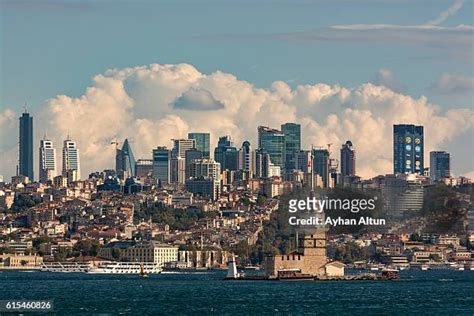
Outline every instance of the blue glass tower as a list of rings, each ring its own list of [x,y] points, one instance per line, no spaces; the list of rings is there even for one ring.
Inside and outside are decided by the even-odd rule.
[[[269,154],[271,161],[274,165],[279,166],[282,170],[284,167],[284,154],[285,134],[281,131],[267,127],[263,126],[258,126],[258,146],[262,149]]]
[[[284,157],[283,155],[284,163],[284,167],[286,172],[290,172],[291,170],[296,169],[296,163],[297,155],[301,149],[301,125],[294,123],[286,123],[281,125],[281,129],[284,134]]]
[[[424,170],[424,139],[423,126],[418,126],[412,125],[403,124],[399,125],[394,125],[393,132],[393,154],[394,174],[400,173],[407,174],[412,173],[423,174]]]
[[[196,149],[202,152],[203,156],[203,158],[209,159],[210,157],[210,133],[188,133],[188,139],[194,139],[195,141],[195,145]]]
[[[19,119],[19,175],[27,176],[31,182],[34,180],[33,165],[33,118],[25,111]]]

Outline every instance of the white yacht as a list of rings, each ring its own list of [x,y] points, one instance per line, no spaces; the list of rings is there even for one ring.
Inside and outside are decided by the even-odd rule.
[[[93,274],[134,274],[143,275],[154,274],[158,274],[162,272],[162,268],[161,264],[154,263],[148,262],[149,263],[127,262],[113,262],[101,264],[97,267],[90,268],[85,272]]]

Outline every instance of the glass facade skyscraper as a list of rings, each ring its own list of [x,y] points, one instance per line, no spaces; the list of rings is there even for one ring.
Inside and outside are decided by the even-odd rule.
[[[34,180],[33,163],[33,118],[25,111],[19,119],[19,175],[27,176],[31,182]]]
[[[116,149],[116,171],[118,175],[126,173],[128,177],[133,177],[136,175],[135,168],[136,162],[130,145],[127,138],[123,144],[122,149]]]
[[[158,147],[155,149],[153,149],[153,175],[157,180],[159,182],[163,184],[171,182],[171,151],[165,147]]]
[[[210,133],[196,133],[192,132],[194,133],[188,133],[188,139],[194,139],[195,141],[195,148],[202,152],[203,156],[203,158],[209,159],[210,157]]]
[[[352,143],[349,139],[344,145],[343,143],[341,150],[340,149],[341,169],[341,176],[351,176],[356,175],[356,160],[355,151]]]
[[[320,176],[321,176],[323,183],[323,187],[328,187],[329,183],[329,151],[326,149],[314,149],[313,152],[313,163],[312,165],[314,169],[314,172]]]
[[[289,172],[294,169],[296,169],[297,161],[297,155],[301,149],[301,125],[294,123],[286,123],[281,125],[281,129],[284,134],[284,157],[283,155],[285,172]]]
[[[437,181],[444,177],[450,177],[450,154],[445,151],[431,151],[430,154],[430,178],[435,181]]]
[[[395,174],[399,173],[406,174],[412,173],[423,174],[424,170],[424,139],[423,126],[419,126],[402,124],[400,125],[394,125],[393,132],[393,155],[394,172]]]
[[[218,138],[219,140],[214,152],[214,160],[220,163],[221,170],[238,170],[239,164],[238,165],[239,152],[233,143],[230,136],[223,136]]]
[[[258,146],[262,149],[269,154],[271,161],[274,165],[279,166],[282,170],[284,167],[284,154],[285,134],[281,131],[267,127],[263,126],[258,126]]]

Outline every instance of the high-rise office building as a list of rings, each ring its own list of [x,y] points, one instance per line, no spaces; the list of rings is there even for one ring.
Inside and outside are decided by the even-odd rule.
[[[323,187],[328,187],[329,185],[329,165],[330,161],[329,156],[329,151],[326,149],[314,149],[313,152],[313,163],[312,165],[314,169],[314,171],[317,175],[321,176],[323,184]]]
[[[239,170],[242,170],[249,173],[251,177],[253,174],[253,159],[254,161],[253,153],[251,147],[251,145],[249,141],[244,141],[241,148],[239,152]]]
[[[450,154],[445,151],[431,151],[430,154],[430,177],[433,181],[437,181],[445,177],[450,177]]]
[[[188,139],[194,139],[195,141],[195,148],[202,152],[203,158],[209,159],[210,157],[210,133],[199,133],[191,132],[193,133],[188,133]]]
[[[153,159],[138,159],[135,164],[135,176],[141,178],[148,177],[146,176],[152,175],[153,171]]]
[[[220,163],[221,170],[238,170],[238,161],[239,153],[237,149],[234,145],[232,141],[230,136],[223,136],[219,138],[218,143],[215,149],[214,154],[214,160]]]
[[[204,177],[209,177],[214,179],[215,181],[220,182],[221,178],[221,168],[220,164],[212,159],[197,159],[192,162],[191,167],[191,177],[195,178]]]
[[[174,146],[172,150],[172,156],[174,157],[178,157],[185,158],[185,153],[186,151],[196,147],[196,141],[193,139],[173,139],[173,142]]]
[[[33,119],[26,110],[19,119],[19,175],[26,176],[28,177],[30,181],[34,181],[33,162]]]
[[[394,174],[400,173],[407,174],[412,173],[423,174],[424,170],[424,139],[423,126],[400,124],[402,125],[394,125],[393,134],[393,152],[394,156],[393,160],[394,166]]]
[[[80,179],[80,165],[79,150],[77,147],[76,142],[72,141],[68,135],[68,139],[64,140],[63,144],[62,159],[62,171],[63,175],[68,177],[69,182],[76,181]]]
[[[39,182],[44,183],[50,180],[52,181],[56,174],[56,151],[51,140],[43,139],[40,140],[39,155]]]
[[[135,168],[136,162],[130,145],[128,139],[125,140],[121,149],[116,149],[116,172],[119,176],[124,178],[136,176]]]
[[[262,149],[259,149],[255,150],[255,159],[254,174],[256,178],[264,178],[269,177],[269,172],[271,161],[270,156],[267,152]]]
[[[171,151],[165,147],[160,146],[153,150],[153,175],[159,183],[163,184],[171,182]]]
[[[297,162],[296,169],[308,174],[311,173],[312,168],[311,157],[311,151],[307,150],[302,150],[298,152],[296,162]]]
[[[203,152],[195,148],[192,149],[188,150],[187,150],[185,154],[185,175],[186,179],[190,177],[191,175],[191,170],[190,170],[192,162],[196,159],[204,159]]]
[[[177,157],[172,157],[171,160],[171,169],[170,173],[171,177],[171,182],[176,183],[180,183],[184,184],[187,177],[186,176],[186,160],[185,158]]]
[[[278,130],[263,126],[258,126],[258,146],[262,149],[269,154],[271,161],[274,165],[278,166],[283,169],[284,167],[284,150],[285,136],[283,132]]]
[[[289,172],[292,170],[296,169],[296,163],[297,155],[301,149],[301,125],[294,123],[286,123],[281,125],[281,130],[284,134],[284,156],[283,154],[285,172]]]
[[[341,176],[351,176],[356,175],[356,159],[355,150],[351,141],[349,139],[344,145],[343,143],[341,150],[340,149],[341,169]]]

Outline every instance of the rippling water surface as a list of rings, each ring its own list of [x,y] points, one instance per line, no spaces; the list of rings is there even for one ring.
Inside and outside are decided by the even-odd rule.
[[[224,271],[199,273],[175,273],[156,275],[146,278],[140,278],[136,276],[95,275],[68,273],[20,272],[4,271],[0,273],[0,299],[17,299],[54,300],[54,312],[60,315],[95,314],[109,315],[126,314],[158,315],[165,314],[238,314],[243,315],[266,314],[334,314],[397,315],[404,314],[435,315],[439,314],[474,315],[474,271],[403,271],[399,281],[357,281],[311,282],[241,281],[223,281]]]

